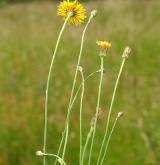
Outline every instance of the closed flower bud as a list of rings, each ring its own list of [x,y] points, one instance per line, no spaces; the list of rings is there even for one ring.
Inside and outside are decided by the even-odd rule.
[[[91,17],[96,17],[98,12],[97,10],[92,10],[91,13]]]
[[[81,72],[83,72],[83,67],[79,66],[78,65],[78,70]]]
[[[36,155],[39,156],[44,156],[44,153],[41,151],[36,151]]]
[[[117,118],[122,117],[124,115],[123,112],[119,112],[117,116]]]

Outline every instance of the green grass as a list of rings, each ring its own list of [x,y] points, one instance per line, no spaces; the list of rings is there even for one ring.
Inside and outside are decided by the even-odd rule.
[[[160,59],[160,35],[159,31],[160,23],[159,19],[160,13],[158,1],[129,1],[118,1],[115,3],[111,1],[103,1],[85,4],[89,12],[94,8],[99,9],[99,14],[90,26],[86,37],[82,63],[83,64],[85,76],[99,68],[99,63],[98,50],[95,43],[97,39],[106,39],[112,41],[112,46],[105,60],[106,75],[104,75],[103,90],[103,98],[100,106],[104,109],[104,118],[99,124],[94,151],[94,160],[96,160],[100,143],[99,143],[103,136],[105,119],[121,59],[121,55],[125,46],[129,44],[132,48],[132,55],[127,61],[118,90],[112,116],[112,122],[119,111],[123,111],[125,115],[120,121],[114,133],[108,152],[108,156],[104,164],[111,165],[160,165],[160,126],[159,128],[160,110],[160,94],[159,89],[160,77],[159,73]],[[51,56],[59,29],[62,23],[61,18],[56,17],[56,4],[47,2],[43,3],[14,4],[0,7],[0,114],[0,148],[1,152],[0,161],[0,165],[25,165],[42,164],[42,159],[35,157],[35,150],[42,150],[43,138],[43,122],[45,87]],[[49,152],[56,153],[63,128],[66,114],[66,107],[71,88],[71,83],[73,78],[80,41],[83,25],[76,27],[68,26],[63,37],[63,41],[58,52],[55,68],[56,72],[54,82],[52,80],[49,95],[49,127],[47,148]],[[68,164],[78,164],[78,153],[79,149],[78,140],[78,122],[79,114],[78,110],[79,102],[76,102],[72,112],[71,122],[72,127],[69,137],[69,142],[66,160]],[[87,133],[90,121],[95,112],[98,76],[96,76],[86,84],[86,89],[83,115],[85,124],[84,133]],[[47,163],[52,165],[52,158],[50,158]]]

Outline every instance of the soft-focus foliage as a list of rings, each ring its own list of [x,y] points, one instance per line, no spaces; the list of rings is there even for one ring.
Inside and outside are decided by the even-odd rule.
[[[34,1],[41,2],[59,2],[63,0],[0,0],[0,5],[3,5],[9,3],[15,3],[19,2],[17,3],[30,2],[36,2]],[[80,0],[80,2],[85,2],[94,1],[98,1],[96,0]]]

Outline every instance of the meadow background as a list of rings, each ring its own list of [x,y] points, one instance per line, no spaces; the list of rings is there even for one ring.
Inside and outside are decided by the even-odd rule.
[[[156,0],[125,0],[127,1],[119,0],[114,1],[110,0],[99,0],[95,1],[89,1],[84,3],[88,13],[95,8],[99,11],[98,16],[94,19],[89,27],[85,40],[85,45],[81,64],[86,75],[98,69],[100,61],[98,55],[98,51],[95,41],[98,39],[103,40],[108,40],[112,42],[112,46],[105,60],[105,67],[106,71],[104,77],[101,107],[104,111],[103,117],[98,125],[98,130],[96,136],[96,144],[94,148],[93,161],[96,160],[104,130],[104,125],[113,89],[117,74],[121,61],[121,55],[125,46],[130,45],[132,49],[132,54],[127,61],[117,93],[112,116],[112,122],[119,111],[123,111],[125,115],[118,123],[109,147],[107,158],[104,164],[111,165],[159,165],[160,163],[160,102],[160,72],[159,74],[160,62],[160,1]],[[48,70],[53,50],[59,29],[63,22],[62,19],[56,16],[56,10],[57,2],[41,1],[21,3],[7,3],[1,0],[0,13],[0,165],[38,165],[42,164],[42,159],[35,156],[35,151],[42,149],[43,139],[43,132],[45,88]],[[78,26],[68,26],[65,31],[58,53],[54,69],[55,71],[55,76],[51,83],[49,95],[49,126],[47,146],[47,152],[56,153],[63,128],[66,114],[66,108],[73,78],[80,42],[81,35],[84,25]],[[97,88],[99,76],[97,75],[86,83],[85,90],[85,99],[83,111],[84,131],[85,136],[90,126],[90,122],[95,112]],[[77,100],[72,112],[71,121],[71,129],[67,151],[66,162],[70,165],[78,164],[78,136],[79,101]],[[48,164],[53,164],[53,158],[48,158]],[[80,85],[80,77],[76,85]]]

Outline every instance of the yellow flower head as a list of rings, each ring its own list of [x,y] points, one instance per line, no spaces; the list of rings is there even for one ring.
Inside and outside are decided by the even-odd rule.
[[[104,50],[106,50],[111,47],[111,43],[107,41],[98,41],[96,42],[99,47]]]
[[[64,17],[65,20],[67,18],[69,13],[71,13],[71,18],[70,16],[69,22],[72,24],[77,25],[84,22],[84,20],[86,17],[86,11],[83,6],[83,5],[78,2],[77,0],[71,1],[64,0],[64,1],[60,3],[58,7],[57,14],[59,16]]]

